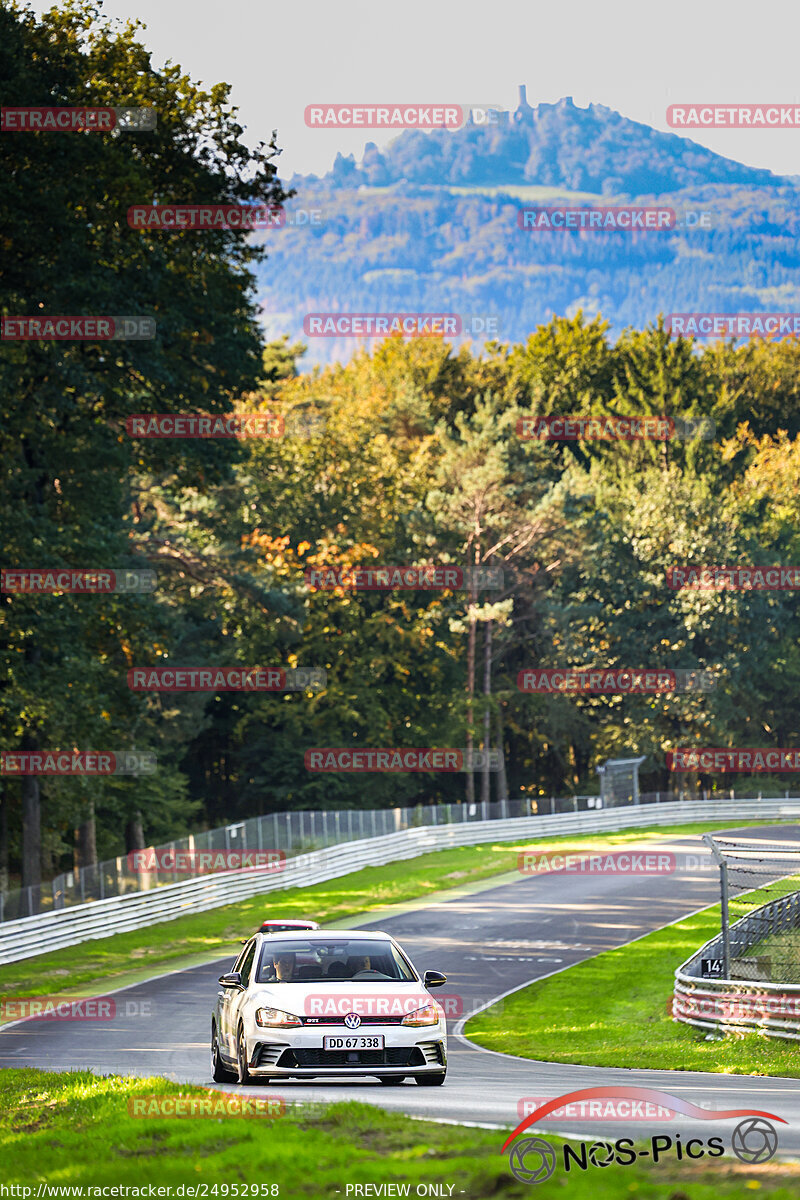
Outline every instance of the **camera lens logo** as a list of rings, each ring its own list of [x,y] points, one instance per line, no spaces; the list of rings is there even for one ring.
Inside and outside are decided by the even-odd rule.
[[[611,1164],[614,1160],[614,1146],[607,1142],[599,1141],[592,1144],[588,1152],[588,1158],[593,1166],[603,1167]]]
[[[345,1016],[344,1021],[345,1026],[349,1029],[355,1029],[359,1027],[361,1023],[361,1018],[358,1014],[350,1012]]]
[[[531,1137],[517,1143],[509,1152],[509,1164],[512,1174],[521,1182],[528,1184],[536,1184],[546,1181],[553,1174],[556,1164],[556,1153],[551,1144],[539,1137]]]
[[[748,1164],[756,1164],[768,1161],[776,1152],[778,1142],[776,1128],[769,1122],[757,1116],[741,1121],[734,1129],[731,1140],[731,1147],[737,1157]]]

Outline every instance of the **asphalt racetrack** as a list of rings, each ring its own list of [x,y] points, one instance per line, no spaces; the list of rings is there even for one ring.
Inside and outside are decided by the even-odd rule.
[[[718,900],[718,873],[698,836],[662,840],[649,848],[678,855],[677,873],[660,875],[537,874],[485,887],[482,891],[363,922],[339,922],[339,927],[386,930],[399,940],[419,970],[440,969],[449,977],[442,993],[461,997],[465,1015],[515,988],[632,940]],[[559,1065],[514,1058],[480,1049],[464,1039],[455,1016],[449,1023],[448,1077],[442,1088],[420,1088],[411,1080],[392,1088],[375,1080],[314,1083],[277,1080],[247,1089],[250,1094],[282,1095],[287,1103],[355,1099],[420,1117],[514,1128],[520,1120],[518,1103],[523,1097],[560,1095],[581,1088],[625,1084],[662,1090],[709,1109],[754,1108],[774,1112],[789,1122],[778,1126],[779,1156],[800,1155],[800,1087],[797,1080]],[[218,989],[217,977],[232,964],[229,958],[157,978],[117,992],[117,1017],[110,1021],[27,1020],[0,1031],[0,1067],[33,1066],[52,1070],[89,1069],[99,1074],[160,1075],[175,1081],[210,1086],[209,1047],[211,1013]],[[677,1117],[667,1122],[550,1121],[541,1128],[587,1138],[649,1137],[652,1133],[729,1137],[736,1120],[708,1121]],[[738,835],[765,841],[800,840],[799,826],[739,828]],[[647,847],[647,836],[625,851]],[[686,854],[703,861],[685,864]],[[226,1091],[237,1091],[236,1083],[223,1086]]]

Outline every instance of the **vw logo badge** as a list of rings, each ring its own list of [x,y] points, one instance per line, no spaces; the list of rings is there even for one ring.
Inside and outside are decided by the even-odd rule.
[[[350,1012],[345,1016],[344,1021],[345,1026],[349,1029],[355,1029],[359,1027],[361,1023],[361,1018],[358,1014]]]

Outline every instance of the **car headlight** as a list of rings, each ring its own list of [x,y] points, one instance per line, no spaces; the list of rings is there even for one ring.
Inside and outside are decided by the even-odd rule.
[[[430,1003],[408,1014],[402,1021],[402,1025],[416,1027],[428,1026],[437,1024],[439,1020],[439,1014],[435,1003]]]
[[[278,1009],[264,1007],[256,1010],[255,1016],[256,1022],[259,1026],[264,1027],[279,1028],[301,1026],[302,1022],[300,1018],[294,1015]]]

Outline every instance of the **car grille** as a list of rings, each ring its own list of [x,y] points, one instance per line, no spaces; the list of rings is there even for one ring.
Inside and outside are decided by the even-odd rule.
[[[360,1026],[369,1025],[401,1025],[406,1013],[402,1015],[382,1016],[361,1016]],[[322,1018],[311,1020],[304,1018],[304,1025],[321,1026],[343,1026],[345,1023],[345,1016],[338,1017]]]
[[[284,1067],[296,1066],[300,1068],[319,1067],[398,1066],[425,1066],[426,1060],[421,1050],[416,1047],[395,1047],[382,1050],[345,1051],[347,1050],[327,1051],[320,1049],[294,1049],[285,1051],[277,1065]]]

